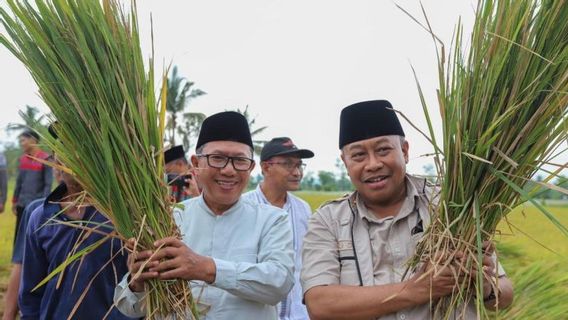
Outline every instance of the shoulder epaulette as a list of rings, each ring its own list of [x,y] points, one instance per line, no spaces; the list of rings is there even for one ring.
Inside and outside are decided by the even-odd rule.
[[[341,197],[330,200],[328,200],[321,204],[318,209],[322,208],[330,204],[343,202],[344,201],[348,200],[352,193],[348,193],[341,196]]]

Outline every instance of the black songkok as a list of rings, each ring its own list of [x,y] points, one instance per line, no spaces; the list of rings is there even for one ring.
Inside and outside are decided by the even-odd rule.
[[[185,153],[183,147],[184,146],[178,145],[169,149],[164,152],[164,161],[166,164],[175,160],[180,159],[185,157]]]
[[[341,111],[340,122],[339,148],[351,143],[381,136],[394,135],[405,136],[401,125],[396,113],[392,110],[392,106],[387,100],[374,100],[370,101],[360,102],[346,107]]]
[[[248,123],[245,117],[240,113],[232,111],[225,111],[213,115],[205,119],[202,124],[196,147],[197,150],[203,145],[209,142],[218,141],[230,141],[239,142],[247,145],[252,148],[253,146],[252,140]]]

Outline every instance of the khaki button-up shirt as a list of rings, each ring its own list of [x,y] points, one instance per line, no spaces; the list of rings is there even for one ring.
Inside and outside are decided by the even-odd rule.
[[[304,262],[301,273],[301,280],[304,294],[313,287],[323,285],[383,285],[402,281],[408,260],[415,254],[416,244],[421,238],[429,220],[428,206],[430,190],[427,186],[425,180],[406,176],[407,196],[397,216],[379,219],[360,201],[356,201],[357,209],[352,211],[347,197],[333,201],[317,210],[310,220],[302,254]],[[432,318],[429,304],[425,304],[380,317],[381,320],[408,319],[423,320]],[[469,305],[464,319],[476,319],[475,305]],[[503,269],[499,268],[499,274],[504,275]]]

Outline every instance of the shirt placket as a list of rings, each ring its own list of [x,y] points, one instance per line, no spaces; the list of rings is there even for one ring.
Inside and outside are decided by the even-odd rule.
[[[393,259],[393,270],[391,274],[391,279],[392,283],[396,283],[401,281],[401,270],[404,266],[408,257],[406,255],[406,249],[403,242],[401,235],[400,227],[405,225],[400,220],[394,220],[389,230],[389,243],[391,247],[391,252]],[[396,318],[400,320],[406,320],[408,316],[404,310],[396,312]]]

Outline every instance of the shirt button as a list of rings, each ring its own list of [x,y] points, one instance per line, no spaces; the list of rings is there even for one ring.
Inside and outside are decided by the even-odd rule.
[[[401,314],[400,317],[401,320],[405,320],[406,318],[405,314]]]

